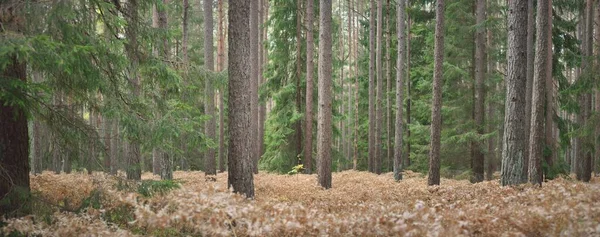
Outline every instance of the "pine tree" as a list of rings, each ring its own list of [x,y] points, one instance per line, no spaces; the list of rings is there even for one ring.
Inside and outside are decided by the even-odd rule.
[[[332,159],[331,160],[332,128],[332,63],[332,0],[320,0],[319,33],[319,48],[318,71],[318,101],[317,150],[318,172],[318,180],[321,187],[328,189],[332,187],[331,167]]]
[[[204,0],[204,21],[205,25],[204,30],[204,58],[205,68],[207,72],[212,72],[214,69],[213,27],[212,0]],[[214,90],[211,76],[205,77],[205,89],[206,93],[205,108],[205,114],[209,116],[209,118],[206,122],[205,127],[205,132],[208,139],[215,140],[215,123],[214,100]],[[205,174],[209,176],[216,175],[216,166],[215,151],[213,147],[209,147],[205,154],[206,154],[205,160]]]
[[[501,185],[515,185],[525,182],[523,175],[523,170],[525,155],[525,107],[526,71],[527,29],[527,0],[516,0],[509,2],[508,23],[508,60],[506,82],[506,93],[503,146],[502,158],[501,181]]]
[[[229,136],[230,138],[228,156],[228,186],[233,188],[234,192],[243,194],[248,198],[254,198],[253,168],[254,161],[251,152],[251,144],[252,136],[250,120],[251,122],[250,91],[251,69],[248,63],[250,59],[250,37],[249,33],[250,7],[250,2],[243,0],[230,0],[228,13],[229,19],[228,39],[229,47],[228,55],[229,81],[229,112]]]
[[[442,96],[442,89],[444,41],[444,0],[437,0],[436,5],[436,21],[435,32],[434,65],[433,88],[433,94],[431,120],[431,137],[429,157],[429,162],[428,185],[440,185],[440,165],[441,127],[442,123],[441,118]]]
[[[313,17],[314,10],[313,5],[314,0],[306,0],[306,26],[307,36],[306,45],[306,53],[307,57],[306,64],[306,98],[305,119],[304,117],[305,125],[304,148],[304,163],[305,173],[310,174],[312,171],[312,136],[313,114],[312,110],[313,100],[313,71],[314,73],[313,58],[314,45],[313,38],[313,26],[314,22]]]
[[[398,0],[397,5],[397,38],[398,46],[397,50],[396,81],[396,107],[395,130],[394,159],[393,167],[394,179],[397,181],[402,179],[403,163],[403,111],[404,73],[403,71],[404,67],[405,45],[406,41],[405,36],[405,0]]]

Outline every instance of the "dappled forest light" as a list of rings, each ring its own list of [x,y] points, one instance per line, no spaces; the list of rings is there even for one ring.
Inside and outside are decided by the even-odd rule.
[[[211,236],[399,236],[591,236],[600,235],[600,179],[596,178],[589,183],[576,182],[572,177],[563,177],[547,182],[540,189],[530,185],[518,187],[501,187],[496,179],[472,185],[466,180],[441,179],[442,186],[427,187],[424,175],[406,171],[403,182],[394,182],[392,173],[377,175],[365,172],[345,171],[333,175],[333,189],[323,190],[315,183],[316,175],[281,175],[262,173],[255,176],[256,198],[250,201],[227,190],[226,173],[217,174],[217,182],[205,181],[203,172],[174,172],[174,179],[181,187],[145,198],[136,187],[128,186],[124,176],[113,177],[102,173],[57,175],[48,172],[32,178],[32,191],[39,196],[34,212],[35,216],[9,220],[3,231],[9,233],[14,230],[30,235],[55,236],[71,236],[80,234],[104,236],[131,236],[135,235],[180,236],[194,235]],[[145,172],[142,179],[159,181],[159,177]],[[90,207],[71,212],[63,210],[75,210],[83,205]]]

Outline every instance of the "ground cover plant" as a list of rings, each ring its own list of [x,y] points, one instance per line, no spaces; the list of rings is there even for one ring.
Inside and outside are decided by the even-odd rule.
[[[465,180],[442,179],[442,186],[427,186],[424,175],[407,171],[404,180],[395,183],[392,173],[377,175],[368,172],[346,171],[333,174],[333,189],[324,190],[315,183],[316,175],[282,175],[262,173],[255,176],[256,196],[252,201],[227,190],[226,173],[218,173],[216,182],[206,181],[202,172],[178,172],[173,173],[175,180],[165,184],[150,173],[142,174],[143,183],[132,183],[122,178],[95,172],[92,176],[81,173],[58,175],[48,172],[31,177],[32,191],[37,204],[46,208],[34,208],[33,215],[5,220],[1,230],[3,234],[17,236],[134,236],[138,235],[171,236],[429,236],[587,236],[600,235],[600,179],[596,177],[589,183],[576,182],[567,176],[546,182],[539,188],[529,185],[502,188],[497,180],[472,184]],[[152,187],[159,187],[157,192],[152,191]]]

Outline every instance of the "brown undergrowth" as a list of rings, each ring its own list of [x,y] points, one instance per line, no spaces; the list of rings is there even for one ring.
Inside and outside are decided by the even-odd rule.
[[[58,236],[94,235],[101,236],[127,236],[140,235],[173,236],[399,236],[600,236],[600,178],[595,178],[590,184],[577,182],[568,177],[547,182],[540,188],[527,185],[516,187],[500,187],[497,180],[475,184],[464,181],[443,179],[441,186],[426,187],[426,177],[408,171],[402,181],[394,182],[391,173],[377,175],[364,172],[347,171],[333,174],[333,189],[323,190],[316,185],[316,175],[280,175],[261,173],[255,177],[256,199],[248,200],[227,190],[227,173],[218,174],[216,182],[205,181],[203,172],[175,172],[174,177],[182,186],[165,194],[145,198],[132,189],[122,188],[128,184],[120,178],[95,173],[91,176],[82,173],[63,175],[45,173],[31,178],[33,191],[40,199],[57,207],[48,222],[35,215],[17,219],[9,219],[1,231],[8,233],[15,231],[27,235]],[[146,180],[159,178],[147,173],[142,178]],[[98,196],[95,206],[90,196]]]

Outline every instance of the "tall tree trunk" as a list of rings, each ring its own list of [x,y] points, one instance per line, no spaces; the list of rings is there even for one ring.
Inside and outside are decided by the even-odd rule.
[[[18,105],[14,106],[12,105],[14,101],[6,101],[0,98],[0,143],[0,212],[9,217],[28,215],[31,210],[29,204],[30,195],[29,164],[29,143],[28,124],[24,109]],[[0,23],[3,27],[0,28],[0,33],[4,33],[5,30],[12,32],[19,33],[24,31],[25,23],[26,20],[21,14],[23,4],[15,4],[10,1],[5,6],[0,5]],[[8,63],[0,75],[0,80],[5,81],[15,81],[19,80],[25,82],[27,78],[26,71],[26,62],[19,60],[16,55],[10,55]],[[25,97],[24,92],[14,87],[9,86],[2,89],[9,90],[11,94],[21,97]]]
[[[525,114],[526,74],[527,29],[525,24],[527,24],[527,0],[514,0],[509,2],[508,21],[508,60],[506,82],[506,95],[502,159],[501,180],[501,185],[515,185],[525,182],[523,175],[525,152],[525,128],[526,118]]]
[[[188,43],[189,35],[188,31],[189,13],[190,4],[189,6],[189,0],[183,0],[183,9],[182,30],[182,48],[183,62],[187,67],[188,59]]]
[[[228,157],[228,186],[233,188],[234,192],[243,194],[248,198],[254,198],[253,168],[255,162],[253,158],[251,143],[252,138],[251,123],[251,100],[250,86],[252,78],[251,67],[248,63],[250,59],[250,2],[243,0],[230,0],[228,14],[229,18],[228,41],[229,46],[228,57],[229,79],[229,98],[228,103],[229,127],[229,133],[230,137]]]
[[[538,33],[536,41],[535,64],[535,71],[533,83],[532,104],[532,112],[530,125],[529,150],[528,175],[528,181],[533,184],[541,185],[543,180],[542,165],[542,159],[544,147],[543,143],[544,133],[544,108],[545,100],[550,99],[545,96],[545,84],[548,72],[547,67],[549,50],[548,46],[548,28],[551,28],[548,16],[549,1],[548,0],[538,1],[537,10],[536,28]],[[551,126],[551,122],[547,121],[546,126]]]
[[[484,123],[485,101],[485,60],[486,62],[485,53],[485,42],[486,32],[485,27],[482,26],[486,19],[486,5],[485,0],[477,0],[476,5],[476,24],[479,26],[476,31],[475,36],[475,100],[474,117],[477,135],[482,136],[484,133]],[[474,148],[471,167],[473,174],[471,178],[471,183],[482,182],[484,178],[484,162],[483,143],[479,141],[475,141],[473,145]]]
[[[296,19],[296,67],[295,88],[295,99],[296,109],[300,114],[302,106],[301,95],[302,93],[300,89],[301,84],[302,68],[303,61],[301,55],[302,33],[301,34],[302,23],[301,16],[300,12],[303,10],[301,5],[302,1],[297,0],[297,5],[296,12],[297,10]],[[303,142],[302,137],[302,124],[301,119],[294,124],[295,129],[294,134],[295,137],[294,140],[295,149],[294,154],[297,156],[302,153],[302,146]]]
[[[317,135],[317,150],[318,172],[318,180],[321,187],[328,189],[332,187],[331,166],[332,120],[332,55],[332,0],[320,0],[319,33],[318,83],[318,112]]]
[[[354,114],[354,141],[353,147],[354,145],[353,162],[353,169],[357,171],[358,159],[359,159],[358,155],[359,153],[358,148],[359,128],[358,124],[359,124],[359,92],[360,88],[359,79],[358,54],[358,25],[357,21],[358,15],[353,13],[354,18],[353,21],[353,25],[356,24],[355,29],[354,39],[352,43],[355,47],[354,64],[355,91],[354,98],[355,107]],[[360,1],[358,1],[357,12],[361,12],[361,6]]]
[[[368,170],[375,173],[376,146],[376,121],[375,88],[376,84],[375,83],[375,64],[376,56],[375,45],[376,41],[375,30],[375,11],[376,9],[375,0],[370,0],[370,10],[369,33],[369,84],[368,89],[369,93],[369,103],[368,132]]]
[[[220,88],[219,95],[219,151],[218,155],[219,163],[219,171],[223,173],[226,169],[226,165],[225,142],[225,132],[224,125],[225,127],[224,118],[225,114],[224,105],[225,107],[224,100],[225,97],[224,92],[224,88]],[[224,19],[225,21],[223,2],[225,0],[218,0],[218,33],[217,56],[217,71],[220,72],[224,70],[225,60],[225,38]]]
[[[492,135],[488,140],[488,148],[486,157],[487,161],[486,168],[486,180],[491,181],[493,178],[493,173],[495,168],[496,154],[496,135]],[[493,133],[496,129],[495,122],[493,122],[496,118],[496,106],[495,102],[488,98],[487,104],[487,133]],[[493,60],[492,59],[491,54],[487,54],[487,71],[488,79],[492,75],[494,68]],[[488,29],[487,32],[487,48],[490,49],[493,44],[492,31]],[[492,92],[487,95],[494,95],[497,92],[492,85],[491,87],[489,87]],[[487,97],[491,99],[491,96]]]
[[[376,51],[376,74],[377,78],[376,87],[376,113],[375,117],[376,121],[375,126],[375,158],[374,162],[375,166],[375,174],[381,174],[382,154],[382,137],[383,115],[383,88],[384,82],[383,78],[382,57],[382,50],[383,20],[383,0],[377,0],[377,28]]]
[[[126,37],[128,41],[125,48],[127,56],[130,62],[128,79],[133,88],[133,93],[136,98],[139,98],[141,94],[141,82],[138,74],[139,58],[137,37],[139,20],[138,9],[138,0],[130,0],[127,2],[128,22],[126,29],[125,28]],[[139,180],[141,179],[141,163],[140,140],[139,136],[134,136],[129,138],[129,144],[127,147],[127,164],[126,171],[128,179]]]
[[[429,157],[429,166],[428,185],[440,185],[440,151],[441,127],[442,123],[441,118],[442,96],[442,88],[444,45],[444,0],[437,0],[436,5],[436,22],[435,31],[434,54],[434,64],[433,87],[432,113],[431,118],[431,137]]]
[[[354,93],[353,92],[353,85],[349,79],[347,89],[348,93],[347,100],[347,117],[345,129],[347,129],[347,150],[345,155],[350,162],[349,164],[353,164],[352,154],[352,150],[353,146],[352,141],[350,134],[352,133],[352,124],[351,126],[353,107],[352,98]],[[354,76],[356,70],[353,66],[353,54],[355,49],[353,46],[353,26],[352,9],[352,1],[348,0],[348,5],[347,3],[348,11],[348,26],[348,42],[347,44],[349,49],[348,58],[348,65],[349,69],[348,73],[348,77],[351,78]]]
[[[394,177],[396,181],[402,180],[403,165],[403,161],[402,157],[403,153],[403,113],[404,73],[403,71],[404,67],[405,45],[406,42],[405,37],[405,0],[398,0],[397,5],[397,39],[398,45],[397,49],[396,82],[396,106],[395,129],[394,159],[393,167]]]
[[[306,64],[306,109],[304,121],[305,122],[304,151],[304,163],[305,173],[310,174],[312,171],[312,132],[313,114],[312,110],[313,102],[313,74],[314,70],[313,59],[314,44],[313,31],[314,20],[313,15],[314,11],[313,0],[307,0],[306,5],[306,22],[307,36],[306,43],[307,41],[306,52],[307,57]]]
[[[598,68],[600,68],[600,1],[596,1],[596,6],[595,4],[596,9],[595,22],[596,29],[595,30],[595,45],[594,50],[595,48],[596,66],[596,75],[598,72]],[[594,160],[592,163],[594,168],[594,172],[599,175],[600,171],[600,123],[596,123],[595,130],[595,145],[596,149],[594,155]],[[594,109],[596,113],[600,113],[600,88],[596,87],[595,94]]]
[[[411,134],[410,126],[411,122],[411,109],[412,105],[411,88],[410,65],[411,54],[410,50],[411,34],[410,35],[411,29],[411,19],[410,14],[407,14],[407,27],[406,33],[407,31],[406,48],[406,73],[407,89],[406,87],[407,94],[406,109],[407,113],[406,118],[407,127],[406,131],[407,135],[407,142],[406,158],[402,160],[403,167],[408,167],[411,163],[410,157],[411,149],[411,140],[410,142]],[[405,4],[410,8],[410,0]]]
[[[526,101],[525,113],[526,117],[525,130],[525,137],[527,146],[525,147],[524,162],[524,169],[523,174],[526,178],[528,174],[528,168],[530,149],[529,145],[530,141],[530,137],[532,114],[532,101],[534,69],[535,47],[534,49],[535,21],[534,17],[535,15],[535,11],[534,0],[528,0],[528,7],[527,30],[527,54],[526,95],[525,99]]]
[[[204,0],[204,21],[205,25],[204,30],[204,58],[205,68],[209,73],[214,71],[213,23],[212,5],[213,1],[212,0]],[[208,139],[215,140],[215,122],[214,101],[214,89],[212,84],[213,76],[207,76],[205,82],[205,90],[206,96],[205,113],[210,118],[206,121],[205,128],[205,132]],[[216,175],[216,168],[215,151],[213,147],[209,147],[206,152],[206,156],[204,162],[205,175],[209,176]]]
[[[392,158],[393,154],[392,145],[392,97],[390,92],[392,91],[391,84],[392,71],[391,70],[391,53],[390,42],[392,37],[391,30],[391,21],[390,16],[391,9],[390,0],[386,0],[386,36],[385,40],[386,56],[386,87],[385,91],[386,99],[386,148],[387,166],[388,170],[393,171],[393,162]]]
[[[250,89],[251,93],[251,132],[253,138],[251,142],[252,143],[250,151],[254,160],[254,173],[258,175],[258,164],[259,160],[258,151],[258,91],[258,70],[259,65],[258,58],[258,48],[259,44],[258,39],[258,14],[259,8],[257,0],[250,2],[250,53],[251,75]]]
[[[554,55],[552,51],[552,0],[547,0],[549,5],[547,8],[548,13],[546,14],[549,27],[545,30],[549,32],[546,34],[547,40],[544,46],[548,48],[548,52],[546,55],[546,77],[544,78],[546,89],[546,135],[544,135],[546,139],[546,146],[550,151],[550,153],[544,153],[544,159],[549,167],[554,166],[554,159],[555,161],[557,156],[556,143],[556,136],[554,131],[556,126],[554,122],[555,109],[554,100],[554,82],[552,78],[552,55]],[[590,56],[592,55],[591,51],[592,43],[592,34],[591,32],[593,28],[590,28]],[[593,8],[593,4],[591,3],[590,7]],[[592,19],[590,24],[594,24]]]
[[[104,170],[106,173],[110,173],[111,161],[112,161],[111,154],[111,147],[112,125],[112,121],[107,118],[103,118],[103,131],[104,151],[103,155],[104,161]]]
[[[168,62],[170,55],[170,50],[168,38],[168,14],[167,9],[169,4],[169,0],[162,0],[163,5],[161,9],[158,9],[158,26],[162,33],[162,44],[160,52],[162,59],[166,62]],[[172,160],[172,156],[166,152],[162,150],[158,150],[158,160],[161,179],[166,180],[172,179]],[[167,100],[165,89],[162,89],[163,99]],[[159,110],[157,111],[159,118],[163,116],[163,112]]]

